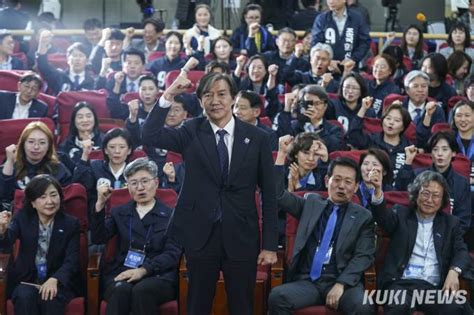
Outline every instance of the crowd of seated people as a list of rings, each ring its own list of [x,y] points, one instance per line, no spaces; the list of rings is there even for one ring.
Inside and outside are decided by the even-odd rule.
[[[180,194],[187,169],[178,154],[142,143],[142,125],[177,76],[182,84],[173,100],[165,121],[166,128],[182,128],[189,120],[206,114],[196,93],[201,76],[216,72],[227,73],[239,88],[232,110],[235,117],[266,132],[277,161],[280,229],[280,243],[284,245],[286,212],[303,219],[308,203],[319,208],[320,199],[294,199],[285,193],[324,192],[331,204],[338,200],[337,177],[341,168],[355,173],[345,188],[351,190],[350,198],[338,201],[344,203],[357,199],[342,211],[347,216],[358,210],[364,218],[357,227],[363,234],[374,221],[390,234],[397,233],[403,220],[413,219],[403,210],[395,215],[385,212],[384,193],[407,192],[407,204],[416,208],[417,203],[433,202],[451,229],[461,237],[474,233],[471,220],[474,203],[474,101],[473,47],[469,30],[462,22],[452,25],[447,43],[435,51],[429,51],[419,25],[408,25],[399,41],[390,33],[382,51],[371,53],[368,22],[342,1],[328,1],[328,11],[317,13],[312,31],[299,38],[291,27],[283,27],[273,35],[261,22],[264,8],[254,2],[244,7],[241,24],[228,38],[211,25],[212,11],[205,3],[196,5],[194,26],[182,34],[176,31],[164,32],[165,24],[157,18],[144,20],[144,36],[136,36],[134,29],[122,30],[104,26],[95,18],[84,22],[85,38],[68,38],[68,47],[61,48],[54,43],[57,38],[49,28],[40,24],[30,43],[21,43],[7,31],[0,33],[0,128],[4,119],[32,119],[19,133],[18,141],[0,146],[5,158],[0,167],[0,213],[0,246],[5,250],[19,239],[28,244],[21,226],[31,220],[41,227],[38,238],[47,237],[46,247],[38,246],[37,256],[26,256],[28,276],[19,275],[14,269],[8,294],[18,314],[30,314],[35,307],[59,313],[76,293],[74,281],[79,269],[72,261],[77,253],[57,263],[70,264],[67,275],[54,276],[59,265],[40,273],[53,229],[49,221],[75,225],[75,221],[63,212],[63,189],[73,183],[81,184],[87,190],[91,242],[106,243],[116,234],[122,239],[115,262],[106,270],[104,292],[110,314],[134,312],[145,315],[157,305],[176,298],[176,274],[181,248],[162,233],[173,211],[154,198],[157,189],[171,189]],[[459,267],[466,278],[465,244],[455,238],[458,265],[452,266],[442,258],[435,280],[421,276],[415,278],[435,287],[454,287],[450,267]],[[72,104],[64,137],[60,137],[58,98],[69,93],[78,93],[79,102]],[[298,272],[310,279],[312,257],[307,251],[316,249],[324,231],[321,226],[304,251]],[[282,288],[272,292],[269,304],[271,314],[287,314],[292,307],[277,301],[279,297],[297,299]],[[361,273],[340,281],[354,295],[344,300],[339,310],[348,310],[358,297]],[[132,202],[105,212],[112,191],[128,188]],[[147,249],[142,265],[126,265],[127,251],[135,241],[136,251]],[[25,190],[24,214],[8,215],[14,206],[15,190]],[[344,296],[331,278],[330,286],[318,288],[322,295],[338,299]],[[39,285],[38,305],[23,302],[32,294],[21,280]],[[363,272],[372,262],[375,249],[367,245],[365,260],[354,273]],[[104,103],[98,106],[83,94],[95,91],[105,92]],[[12,88],[2,86],[7,73],[17,75]],[[326,302],[317,298],[292,304],[302,307]],[[350,264],[338,271],[330,257],[327,265],[331,272],[343,275]],[[340,17],[350,24],[352,35],[341,29]],[[407,257],[410,261],[425,247],[417,245]],[[409,282],[409,271],[408,267],[395,277]],[[71,235],[65,252],[75,247],[76,235]],[[128,236],[131,223],[144,231]],[[326,208],[322,225],[328,223],[331,209]],[[53,119],[53,130],[46,124],[40,118]],[[149,297],[159,290],[162,294],[159,301]],[[404,287],[404,283],[383,284],[389,287]],[[105,128],[104,118],[112,121],[113,127]],[[40,203],[37,199],[54,205],[54,210]],[[390,245],[388,257],[392,257],[396,245]],[[149,239],[149,229],[160,232]],[[21,60],[21,48],[30,47]],[[137,154],[148,158],[133,161]],[[425,218],[423,211],[413,218]],[[63,58],[60,65],[55,58],[59,55]],[[104,109],[109,117],[98,114]],[[333,300],[328,306],[338,308]],[[425,187],[432,195],[423,194]]]

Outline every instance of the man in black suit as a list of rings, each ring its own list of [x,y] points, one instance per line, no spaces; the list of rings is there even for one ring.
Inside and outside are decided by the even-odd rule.
[[[380,172],[370,175],[375,188],[374,196],[372,200],[372,209],[376,222],[391,237],[382,273],[378,278],[380,288],[386,290],[398,290],[405,291],[407,298],[396,303],[387,303],[384,307],[384,314],[411,314],[415,309],[430,314],[473,314],[465,300],[458,304],[456,298],[451,302],[440,303],[436,298],[433,304],[424,299],[420,302],[412,300],[414,290],[439,290],[454,293],[459,290],[459,276],[468,274],[470,267],[470,259],[466,245],[463,240],[463,232],[458,218],[443,211],[450,201],[448,185],[441,173],[426,171],[417,176],[408,189],[410,205],[409,209],[396,204],[393,209],[387,209],[383,200],[382,183],[382,176]]]
[[[21,70],[25,69],[25,64],[19,59],[13,56],[12,55],[14,51],[14,47],[15,45],[13,37],[11,33],[5,32],[0,32],[0,70]]]
[[[219,272],[223,270],[230,313],[237,315],[252,314],[253,300],[257,264],[265,265],[275,263],[278,237],[276,203],[273,179],[272,158],[268,134],[258,128],[235,119],[232,113],[232,106],[237,90],[235,83],[229,75],[210,73],[201,78],[197,93],[206,116],[192,119],[184,123],[180,128],[174,129],[163,127],[173,97],[191,84],[184,70],[176,80],[164,93],[159,103],[152,110],[143,126],[143,144],[171,150],[182,154],[186,167],[186,174],[169,232],[184,246],[187,261],[189,288],[187,300],[187,314],[210,314]],[[259,217],[255,202],[255,191],[258,185],[262,196],[262,215],[263,219],[262,242],[259,237]]]
[[[48,112],[48,108],[46,104],[36,99],[40,92],[42,87],[42,81],[38,74],[30,72],[22,76],[18,83],[18,92],[0,92],[0,119],[15,119],[37,117],[46,117]]]
[[[329,196],[326,200],[315,194],[306,194],[304,198],[291,194],[284,188],[285,172],[284,167],[287,149],[293,138],[288,135],[280,138],[278,155],[275,164],[277,198],[279,207],[299,220],[298,228],[291,263],[288,270],[287,283],[272,289],[269,298],[269,315],[293,314],[294,310],[314,305],[324,305],[347,314],[372,314],[374,310],[373,306],[364,303],[363,272],[373,263],[375,250],[374,227],[371,213],[366,209],[350,201],[358,188],[360,173],[357,163],[347,158],[338,158],[330,163],[325,180]],[[315,140],[313,149],[316,155],[321,144]]]

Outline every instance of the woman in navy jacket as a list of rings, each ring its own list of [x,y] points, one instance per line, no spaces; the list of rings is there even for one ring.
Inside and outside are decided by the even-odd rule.
[[[54,145],[54,140],[53,135],[48,127],[42,122],[38,121],[29,123],[24,129],[17,144],[12,144],[5,148],[6,154],[6,161],[1,169],[0,176],[0,198],[4,208],[8,208],[10,203],[13,199],[15,189],[24,189],[30,180],[35,176],[39,174],[50,174],[56,178],[63,187],[71,183],[71,174],[67,167],[59,161]]]
[[[393,176],[395,179],[399,170],[404,164],[405,160],[405,147],[412,145],[403,134],[410,124],[411,120],[410,115],[400,102],[394,102],[385,110],[381,120],[382,128],[382,132],[378,133],[369,133],[367,134],[363,132],[363,119],[367,107],[370,107],[370,99],[366,99],[357,116],[352,120],[350,129],[346,134],[345,139],[347,143],[358,149],[364,150],[371,147],[383,150],[389,155],[391,164],[393,171]]]
[[[431,155],[433,163],[429,169],[436,172],[441,173],[448,183],[450,199],[450,210],[453,215],[458,216],[464,233],[469,229],[471,220],[471,205],[470,188],[468,179],[454,171],[452,164],[452,158],[460,151],[453,134],[449,131],[441,131],[434,134],[428,141],[427,148]],[[413,169],[412,164],[414,157],[416,156],[417,150],[414,146],[406,147],[406,159],[405,164],[401,169],[395,182],[396,190],[406,190],[408,186],[414,179],[416,175],[426,169]]]
[[[65,307],[72,298],[80,293],[79,228],[79,220],[64,213],[62,202],[64,197],[59,182],[52,176],[44,174],[35,177],[26,185],[23,207],[13,218],[10,224],[10,212],[4,211],[0,213],[0,248],[5,249],[10,248],[16,240],[20,241],[19,253],[13,265],[8,268],[8,295],[13,301],[15,314],[19,315],[42,314],[64,314]]]
[[[156,314],[159,305],[175,298],[177,286],[177,271],[182,248],[173,240],[166,235],[169,221],[172,216],[173,210],[161,203],[155,196],[158,187],[157,168],[155,163],[145,158],[140,158],[127,165],[124,173],[127,180],[129,192],[132,200],[124,205],[113,208],[111,217],[105,219],[104,210],[107,199],[110,197],[111,187],[107,185],[100,185],[97,189],[98,198],[91,220],[92,241],[97,244],[107,243],[112,237],[118,236],[117,246],[113,261],[104,268],[105,291],[104,296],[108,303],[105,314]]]

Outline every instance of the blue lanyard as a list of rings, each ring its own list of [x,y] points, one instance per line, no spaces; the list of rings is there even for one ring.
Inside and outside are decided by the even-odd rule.
[[[151,225],[148,229],[146,236],[145,242],[143,248],[143,252],[145,252],[146,247],[150,239],[150,234],[152,229],[154,225]],[[130,216],[129,225],[129,248],[132,248],[132,216]]]
[[[361,182],[360,186],[359,184],[359,188],[361,192],[362,200],[361,200],[364,207],[367,208],[368,203],[367,197],[371,197],[373,195],[374,191],[374,189],[369,189],[364,182]]]
[[[300,186],[301,184],[302,188],[305,188],[306,187],[309,179],[312,173],[312,171],[310,171],[307,175],[299,180]]]
[[[471,137],[471,139],[470,143],[468,147],[468,151],[466,154],[466,151],[462,141],[459,133],[457,133],[456,138],[457,141],[462,154],[465,155],[470,161],[474,156],[474,137]]]

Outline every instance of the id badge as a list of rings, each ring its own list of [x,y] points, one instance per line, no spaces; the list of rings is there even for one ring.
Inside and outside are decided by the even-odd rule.
[[[331,258],[333,247],[332,245],[331,245],[328,250],[324,259],[323,264],[325,265],[329,264]],[[316,250],[316,252],[319,251],[319,245]]]
[[[47,275],[47,267],[46,263],[41,263],[36,265],[38,277],[39,280],[43,280],[46,279]]]
[[[116,180],[115,182],[114,180],[114,187],[112,188],[116,189],[120,189],[122,185],[121,181],[120,180]]]
[[[130,249],[129,248],[124,264],[124,266],[131,268],[136,268],[140,267],[143,263],[145,258],[145,253]]]
[[[418,278],[422,277],[423,270],[423,266],[419,265],[409,264],[408,265],[404,272],[404,276],[407,277],[414,278]]]

